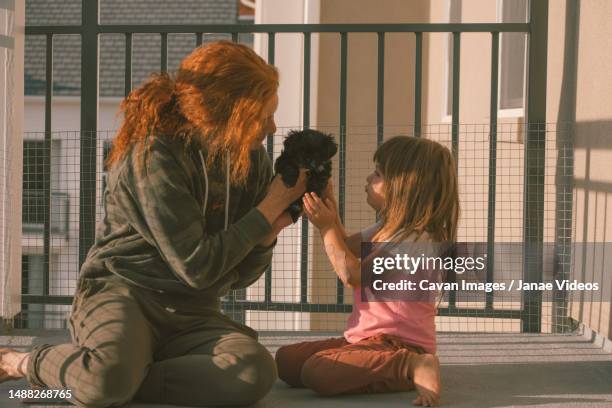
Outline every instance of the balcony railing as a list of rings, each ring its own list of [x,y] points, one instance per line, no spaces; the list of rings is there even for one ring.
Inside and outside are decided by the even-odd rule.
[[[452,121],[451,125],[452,151],[457,158],[461,148],[459,114],[461,39],[464,33],[489,33],[491,42],[490,118],[488,139],[487,246],[489,254],[494,254],[495,230],[498,135],[498,70],[500,33],[514,32],[526,34],[528,41],[527,71],[526,140],[524,144],[523,238],[525,245],[543,242],[546,115],[546,72],[548,0],[530,1],[529,23],[453,24],[314,24],[292,25],[285,24],[241,25],[99,25],[97,0],[88,0],[82,2],[82,24],[75,26],[26,26],[26,35],[46,35],[46,68],[45,123],[46,137],[51,138],[51,124],[53,39],[55,35],[75,34],[81,36],[81,109],[79,211],[79,265],[83,261],[94,240],[96,214],[98,66],[98,39],[101,34],[122,34],[125,39],[125,95],[132,90],[132,39],[135,34],[150,33],[159,34],[161,41],[161,72],[168,69],[168,34],[192,33],[198,45],[202,43],[204,33],[229,33],[236,42],[240,33],[258,33],[267,35],[267,60],[273,64],[275,60],[275,43],[278,35],[284,33],[300,33],[303,39],[303,128],[310,127],[311,36],[315,33],[336,33],[340,48],[338,132],[339,140],[339,210],[343,220],[346,210],[346,179],[348,43],[353,33],[376,33],[377,39],[376,143],[383,141],[384,111],[385,40],[388,33],[413,33],[415,45],[415,76],[406,79],[415,83],[414,106],[414,136],[422,135],[423,33],[450,33],[452,37],[453,56],[452,65]],[[300,250],[300,301],[295,303],[272,301],[272,270],[265,273],[265,292],[263,301],[237,300],[235,292],[224,303],[224,307],[238,313],[251,310],[315,312],[348,312],[352,306],[345,304],[342,283],[337,281],[336,302],[332,304],[308,303],[308,221],[303,218]],[[464,309],[457,307],[455,293],[450,293],[448,307],[440,309],[439,314],[449,316],[495,317],[521,319],[523,332],[540,332],[542,302],[541,293],[535,292],[525,297],[521,310],[506,310],[493,307],[493,295],[487,295],[485,307],[481,309]],[[542,254],[530,252],[522,261],[523,279],[528,282],[542,282]],[[23,295],[24,303],[70,304],[71,296],[50,296],[46,293],[40,296]],[[488,256],[487,282],[494,281],[494,258]],[[269,136],[266,148],[271,157],[274,153],[273,137]]]

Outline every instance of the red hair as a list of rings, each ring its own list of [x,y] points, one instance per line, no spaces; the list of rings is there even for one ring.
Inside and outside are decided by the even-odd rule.
[[[183,59],[174,78],[166,73],[153,74],[144,84],[130,93],[121,103],[120,110],[125,117],[114,140],[107,164],[111,166],[121,161],[133,146],[138,146],[140,154],[153,139],[147,135],[154,136],[159,133],[184,139],[186,143],[195,139],[208,149],[208,165],[222,153],[229,151],[232,158],[232,167],[230,171],[230,179],[233,184],[244,184],[250,168],[250,146],[264,132],[265,120],[263,109],[265,104],[276,95],[279,83],[277,69],[266,62],[247,46],[226,41],[218,41],[199,47]]]

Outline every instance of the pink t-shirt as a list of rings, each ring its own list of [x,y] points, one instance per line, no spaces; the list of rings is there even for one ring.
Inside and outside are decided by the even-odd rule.
[[[348,342],[353,343],[378,334],[389,334],[398,337],[405,343],[422,347],[425,351],[432,354],[436,354],[436,328],[435,324],[436,306],[435,302],[405,301],[373,302],[361,302],[361,288],[355,288],[352,312],[348,320],[344,336]],[[370,241],[373,235],[377,232],[381,225],[377,223],[361,232],[363,241]],[[421,236],[419,242],[429,238]]]

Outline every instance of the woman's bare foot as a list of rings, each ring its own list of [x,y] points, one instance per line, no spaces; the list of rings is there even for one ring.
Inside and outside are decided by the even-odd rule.
[[[29,358],[29,353],[25,353],[6,348],[0,348],[0,383],[9,380],[16,380],[26,376],[26,371]]]
[[[438,406],[440,401],[440,374],[439,361],[436,355],[429,354],[420,354],[413,357],[412,364],[412,378],[418,393],[418,397],[411,402],[415,405],[422,406]]]

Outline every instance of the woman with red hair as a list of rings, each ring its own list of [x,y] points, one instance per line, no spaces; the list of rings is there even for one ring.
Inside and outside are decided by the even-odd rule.
[[[231,290],[245,288],[255,282],[269,266],[278,233],[292,222],[285,209],[305,192],[305,178],[303,172],[295,187],[287,188],[278,177],[271,181],[273,168],[262,143],[266,135],[275,132],[274,113],[277,107],[278,72],[246,46],[229,42],[216,42],[196,49],[183,60],[174,78],[166,74],[154,75],[125,99],[120,107],[125,118],[113,143],[107,187],[103,195],[104,215],[97,226],[96,239],[82,267],[69,319],[72,344],[36,346],[29,354],[3,349],[0,365],[0,380],[26,377],[32,386],[62,389],[76,405],[101,407],[121,405],[133,399],[149,402],[196,406],[252,404],[267,394],[277,377],[274,360],[257,339],[256,331],[225,316],[220,309],[220,298]]]

